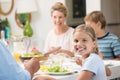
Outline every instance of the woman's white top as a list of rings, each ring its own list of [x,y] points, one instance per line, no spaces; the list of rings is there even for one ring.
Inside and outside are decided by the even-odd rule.
[[[72,50],[73,37],[73,33],[74,29],[70,27],[66,32],[60,35],[56,35],[54,31],[55,30],[51,30],[48,35],[46,39],[45,44],[44,52],[48,52],[51,47],[61,47],[62,49],[71,50]]]

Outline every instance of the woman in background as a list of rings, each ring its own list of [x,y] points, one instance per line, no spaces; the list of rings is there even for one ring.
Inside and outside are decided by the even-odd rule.
[[[52,6],[51,11],[51,15],[54,26],[54,28],[49,32],[45,42],[45,46],[44,51],[47,52],[51,51],[55,49],[59,48],[58,50],[53,53],[64,53],[70,56],[71,56],[75,55],[70,51],[72,50],[73,34],[74,29],[66,25],[65,22],[67,17],[68,11],[67,13],[67,8],[62,4],[64,3],[58,2],[56,3],[54,3],[56,4]]]

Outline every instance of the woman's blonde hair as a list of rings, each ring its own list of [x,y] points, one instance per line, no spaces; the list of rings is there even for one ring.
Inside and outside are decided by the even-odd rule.
[[[78,25],[75,29],[73,33],[73,35],[77,32],[84,31],[90,36],[92,40],[96,42],[96,46],[94,50],[92,51],[98,54],[98,50],[96,38],[95,32],[91,27],[84,24],[80,24],[82,25]]]
[[[63,13],[65,17],[67,17],[67,13],[68,13],[67,9],[65,5],[62,4],[64,3],[58,2],[54,4],[51,8],[51,17],[54,11],[59,11]]]

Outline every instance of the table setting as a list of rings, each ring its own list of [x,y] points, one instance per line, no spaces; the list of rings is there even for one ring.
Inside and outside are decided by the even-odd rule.
[[[74,57],[73,59],[69,58],[66,59],[65,57],[64,62],[63,64],[62,62],[62,67],[67,67],[65,69],[69,70],[69,72],[59,72],[61,73],[53,72],[42,72],[39,70],[36,74],[35,72],[35,77],[39,75],[43,75],[44,76],[45,75],[46,77],[46,75],[57,79],[60,80],[73,80],[77,78],[80,72],[80,69],[81,67],[75,63],[74,59],[73,61]],[[106,66],[110,68],[108,69],[110,69],[112,74],[110,75],[112,76],[107,76],[107,78],[108,80],[120,77],[120,71],[119,73],[120,69],[120,61],[118,60],[103,60],[103,61],[105,65]],[[41,67],[41,69],[43,65],[42,63]],[[48,64],[47,62],[46,64]]]
[[[56,55],[52,54],[50,53],[52,52],[48,52],[48,53],[41,55],[34,55],[34,57],[41,57],[40,64],[40,68],[34,75],[33,79],[38,76],[41,75],[46,76],[46,75],[57,79],[60,80],[72,80],[76,79],[80,72],[81,66],[76,64],[75,60],[77,59],[75,58],[80,58],[80,56],[75,55],[77,56],[70,58],[72,57],[67,57],[61,54]],[[120,61],[118,60],[103,60],[103,61],[105,65],[106,66],[110,68],[112,74],[110,75],[112,76],[107,76],[107,78],[108,80],[120,77]],[[26,59],[26,53],[25,55],[21,55],[22,58],[20,59],[21,61],[22,62],[18,64],[21,64],[19,65],[23,67],[23,62],[25,62],[21,60],[24,59]],[[31,55],[27,55],[27,58],[29,58],[33,57],[32,52],[31,54],[29,53]],[[45,58],[46,56],[48,57],[46,58]],[[18,56],[20,56],[19,54]],[[48,56],[49,55],[49,58]],[[46,59],[43,59],[44,58]]]
[[[74,60],[71,59],[73,58],[68,58],[62,55],[51,55],[53,56],[49,55],[51,56],[45,61],[40,61],[40,70],[37,72],[36,72],[34,76],[35,76],[35,77],[39,75],[43,75],[44,76],[45,75],[50,76],[59,80],[66,80],[67,76],[69,78],[71,76],[75,75],[79,73],[81,67],[80,66],[76,64]]]

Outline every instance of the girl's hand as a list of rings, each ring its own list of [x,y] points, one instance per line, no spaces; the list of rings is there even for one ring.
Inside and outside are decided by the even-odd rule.
[[[81,66],[82,66],[82,59],[77,58],[76,61],[77,64]]]

